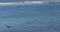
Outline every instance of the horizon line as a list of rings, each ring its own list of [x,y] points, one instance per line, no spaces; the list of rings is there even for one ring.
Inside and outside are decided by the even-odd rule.
[[[0,6],[7,6],[18,5],[27,5],[38,4],[49,4],[49,1],[25,1],[23,2],[0,2]]]

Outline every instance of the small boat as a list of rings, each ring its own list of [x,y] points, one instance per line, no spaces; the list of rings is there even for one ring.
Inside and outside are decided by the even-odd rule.
[[[5,27],[10,28],[12,27],[8,25]]]

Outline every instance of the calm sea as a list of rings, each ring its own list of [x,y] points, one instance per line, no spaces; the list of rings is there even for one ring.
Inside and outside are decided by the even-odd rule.
[[[11,6],[0,6],[0,31],[3,32],[56,32],[54,31],[59,32],[60,28],[60,4],[42,4],[44,5],[40,4],[38,5],[25,5]],[[11,26],[11,28],[7,28],[6,26],[9,26],[7,25]]]

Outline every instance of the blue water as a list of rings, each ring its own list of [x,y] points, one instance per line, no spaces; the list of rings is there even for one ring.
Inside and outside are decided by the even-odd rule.
[[[0,31],[3,32],[60,32],[60,4],[52,4],[54,5],[50,4],[42,4],[44,5],[41,4],[39,5],[25,5],[11,6],[0,6]],[[11,27],[12,28],[8,28],[5,26],[10,25]]]

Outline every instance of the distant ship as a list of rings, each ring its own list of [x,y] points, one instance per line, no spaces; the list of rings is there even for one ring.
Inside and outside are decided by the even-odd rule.
[[[10,28],[12,27],[8,25],[5,27]]]

